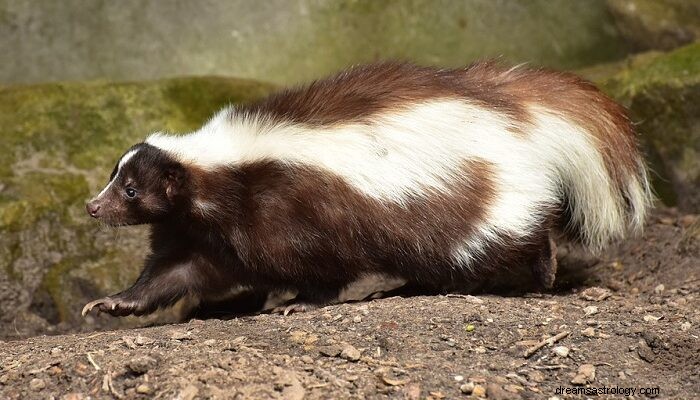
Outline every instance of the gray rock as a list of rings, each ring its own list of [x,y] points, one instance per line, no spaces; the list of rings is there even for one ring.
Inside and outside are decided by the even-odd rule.
[[[605,0],[502,1],[481,0],[463,1],[408,0],[400,1],[350,0],[319,1],[315,0],[214,0],[186,2],[98,1],[67,0],[26,3],[9,0],[0,0],[0,54],[6,55],[0,73],[0,82],[35,82],[96,79],[135,80],[187,75],[210,75],[235,76],[285,83],[312,79],[351,64],[382,58],[412,59],[424,63],[458,66],[477,58],[504,56],[508,60],[571,68],[622,58],[626,53],[625,40],[617,31]]]
[[[45,382],[42,379],[38,378],[33,378],[29,383],[29,388],[34,391],[39,391],[43,390],[46,386]]]

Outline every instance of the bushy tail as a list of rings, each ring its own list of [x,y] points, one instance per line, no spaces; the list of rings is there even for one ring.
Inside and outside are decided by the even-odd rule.
[[[601,92],[592,84],[573,74],[540,69],[532,70],[521,67],[512,68],[495,75],[488,73],[498,67],[491,63],[481,63],[469,68],[472,75],[478,73],[480,78],[489,79],[512,96],[522,100],[530,113],[533,130],[528,137],[542,167],[547,169],[555,187],[559,189],[557,201],[562,201],[566,208],[566,226],[584,246],[593,251],[601,250],[605,245],[641,231],[653,198],[648,181],[646,167],[638,147],[635,132],[624,108]]]
[[[653,200],[645,165],[637,146],[631,126],[621,107],[613,109],[620,115],[610,115],[598,109],[596,116],[586,120],[579,118],[568,118],[564,115],[547,110],[539,114],[539,131],[536,139],[539,149],[547,154],[542,156],[549,159],[561,191],[560,196],[566,209],[564,214],[567,218],[565,229],[585,247],[593,252],[598,252],[610,243],[618,241],[632,234],[640,234]]]
[[[575,233],[581,244],[593,252],[598,252],[609,244],[642,232],[645,220],[652,203],[653,198],[648,180],[646,168],[640,159],[636,170],[631,170],[617,178],[607,171],[606,166],[594,159],[582,159],[578,166],[581,170],[573,171],[573,165],[563,177],[565,180],[562,186],[570,219],[567,223],[567,229]]]

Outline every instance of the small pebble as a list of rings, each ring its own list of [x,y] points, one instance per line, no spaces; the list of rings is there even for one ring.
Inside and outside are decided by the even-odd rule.
[[[360,316],[357,316],[353,317],[353,322],[356,323],[361,323],[362,321],[362,317]]]
[[[591,364],[584,364],[580,366],[576,375],[571,381],[572,384],[577,385],[584,385],[593,382],[595,379],[595,374],[596,368]]]
[[[656,355],[649,345],[648,347],[646,342],[641,342],[637,348],[637,353],[638,355],[641,359],[650,363],[654,362],[656,358]]]
[[[665,285],[663,284],[658,284],[654,289],[654,293],[658,294],[662,293],[665,289]]]
[[[611,292],[610,290],[598,287],[590,287],[581,292],[581,297],[586,300],[591,301],[596,301],[596,302],[604,300],[611,296]]]
[[[477,397],[486,397],[486,389],[484,386],[480,385],[475,385],[473,389],[472,394]]]
[[[140,346],[152,344],[155,342],[153,339],[139,335],[138,335],[134,341],[134,343]]]
[[[38,378],[34,378],[30,381],[29,386],[29,388],[34,391],[40,391],[46,387],[45,383],[42,379]]]
[[[464,376],[460,375],[455,375],[454,378],[454,380],[458,382],[462,382],[464,380]]]
[[[598,312],[599,311],[597,306],[588,306],[584,308],[585,315],[587,316],[591,316],[597,314]]]
[[[664,225],[673,225],[675,221],[674,220],[673,218],[669,217],[661,217],[660,219],[659,217],[659,222]]]
[[[591,327],[590,327],[581,331],[581,334],[586,337],[594,337],[595,335],[595,329]]]
[[[468,382],[463,384],[460,386],[460,391],[465,394],[472,394],[475,388],[475,384],[472,382]]]
[[[145,384],[141,384],[136,387],[136,392],[140,394],[148,394],[152,393],[152,389],[149,385]]]
[[[538,370],[533,370],[526,373],[529,379],[535,382],[541,383],[545,380],[545,376],[544,373]]]
[[[330,345],[332,346],[324,346],[319,348],[319,353],[325,356],[330,357],[335,357],[339,355],[343,350],[340,346],[334,345]]]
[[[156,366],[159,363],[154,358],[147,356],[143,356],[141,357],[137,357],[132,359],[127,362],[126,367],[132,372],[137,375],[142,375],[146,373],[150,369]]]
[[[349,361],[350,361],[354,362],[359,360],[361,356],[361,352],[353,346],[348,344],[348,345],[344,346],[340,354],[340,357]]]
[[[687,321],[686,321],[682,323],[680,327],[681,331],[688,331],[691,327],[691,323]]]
[[[643,316],[643,320],[646,322],[656,322],[658,321],[663,318],[659,316],[659,317],[650,314]]]
[[[180,341],[191,340],[194,338],[191,335],[192,331],[180,330],[177,330],[173,331],[170,337],[171,339]]]
[[[564,358],[568,356],[569,352],[570,351],[568,347],[562,346],[557,346],[553,348],[553,351],[557,356],[562,357]]]
[[[307,364],[312,364],[314,362],[313,358],[307,355],[303,355],[301,358],[302,362],[306,363]]]

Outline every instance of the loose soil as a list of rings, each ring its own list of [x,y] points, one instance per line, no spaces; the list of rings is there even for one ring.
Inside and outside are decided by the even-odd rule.
[[[671,209],[656,212],[642,238],[632,240],[594,260],[563,253],[556,288],[549,293],[531,293],[396,297],[336,305],[293,315],[262,314],[225,320],[212,319],[134,329],[33,337],[0,343],[0,399],[176,398],[257,399],[397,398],[416,399],[468,398],[511,399],[591,398],[596,396],[557,394],[557,388],[636,388],[635,398],[700,399],[700,219],[694,215],[681,215]],[[639,388],[659,388],[659,394],[639,394]],[[623,398],[620,394],[600,397]]]

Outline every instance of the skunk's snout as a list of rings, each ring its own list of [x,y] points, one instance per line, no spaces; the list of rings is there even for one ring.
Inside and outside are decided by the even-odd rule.
[[[95,200],[90,200],[86,205],[86,209],[89,215],[93,217],[94,218],[98,218],[100,215],[101,205]]]

